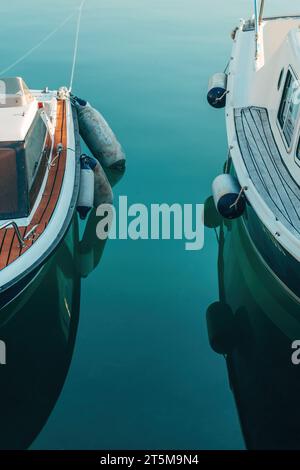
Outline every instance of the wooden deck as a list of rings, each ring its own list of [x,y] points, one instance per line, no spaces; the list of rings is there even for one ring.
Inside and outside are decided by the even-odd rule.
[[[31,222],[27,227],[20,227],[20,232],[23,237],[35,226],[38,225],[34,239],[25,241],[25,247],[21,248],[14,229],[10,228],[0,230],[0,271],[14,261],[30,248],[44,231],[48,224],[52,216],[57,204],[61,189],[65,172],[67,148],[66,102],[59,99],[57,111],[57,124],[54,138],[54,142],[52,158],[53,164],[50,168],[47,181],[43,195]],[[54,162],[57,147],[60,142],[63,146],[63,150],[58,158]]]
[[[235,109],[235,124],[240,150],[246,167],[250,177],[257,190],[279,221],[289,229],[294,234],[299,237],[300,233],[300,189],[298,185],[292,177],[285,165],[282,159],[271,129],[267,109],[255,107]]]

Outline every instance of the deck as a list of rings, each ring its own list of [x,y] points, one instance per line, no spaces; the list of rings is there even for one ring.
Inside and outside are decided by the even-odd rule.
[[[267,110],[263,108],[253,107],[248,108],[235,109],[235,123],[237,136],[242,157],[250,178],[260,195],[279,221],[295,235],[299,238],[300,232],[300,188],[290,174],[283,161],[274,138],[270,124]]]
[[[57,117],[57,123],[55,132],[52,159],[53,163],[49,171],[47,181],[43,195],[29,226],[20,227],[20,232],[23,237],[35,226],[38,225],[33,239],[25,241],[25,246],[21,248],[14,229],[10,228],[0,230],[0,271],[13,262],[30,248],[41,235],[47,226],[53,214],[59,198],[65,172],[67,148],[67,134],[66,111],[66,103],[62,100],[58,100]],[[58,158],[54,161],[57,147],[61,142],[63,146],[63,150]],[[49,136],[46,145],[52,145]]]

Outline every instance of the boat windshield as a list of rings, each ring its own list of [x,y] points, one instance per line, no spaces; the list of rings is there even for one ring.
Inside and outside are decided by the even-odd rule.
[[[0,78],[0,108],[16,107],[25,106],[33,100],[33,96],[25,83],[21,78],[17,77],[13,77],[9,78]]]

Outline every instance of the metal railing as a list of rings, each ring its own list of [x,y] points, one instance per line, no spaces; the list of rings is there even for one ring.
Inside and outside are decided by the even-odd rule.
[[[0,230],[7,228],[11,226],[13,227],[16,235],[18,239],[20,246],[23,247],[25,246],[25,242],[32,236],[34,236],[36,230],[38,226],[38,225],[33,226],[31,230],[23,237],[22,236],[19,228],[15,221],[10,221],[0,226]]]
[[[264,10],[265,0],[261,0],[260,10],[259,15],[259,25],[261,25],[263,18],[263,14]]]
[[[259,37],[260,30],[263,18],[264,8],[265,4],[265,0],[260,0],[260,7],[259,4],[259,0],[254,0],[254,12],[255,32],[255,56],[256,60],[258,59],[260,50]]]

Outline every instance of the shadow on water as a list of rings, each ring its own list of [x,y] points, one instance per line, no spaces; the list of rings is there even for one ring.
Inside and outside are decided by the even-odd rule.
[[[300,338],[300,310],[299,301],[285,289],[264,264],[248,236],[242,219],[231,222],[222,223],[217,233],[219,246],[218,268],[219,280],[219,301],[209,306],[207,313],[207,322],[210,344],[215,351],[225,356],[231,389],[234,395],[247,448],[252,449],[300,449],[300,409],[299,405],[300,387],[300,366],[293,365],[291,357],[293,352],[291,346],[293,341]]]
[[[71,361],[76,335],[80,306],[81,277],[86,277],[100,262],[105,243],[96,238],[96,220],[95,211],[91,211],[87,222],[82,240],[79,240],[79,224],[76,216],[63,243],[51,260],[47,263],[34,281],[14,302],[0,312],[0,339],[6,344],[6,364],[0,366],[0,414],[1,420],[0,449],[27,449],[44,426],[61,392]]]

